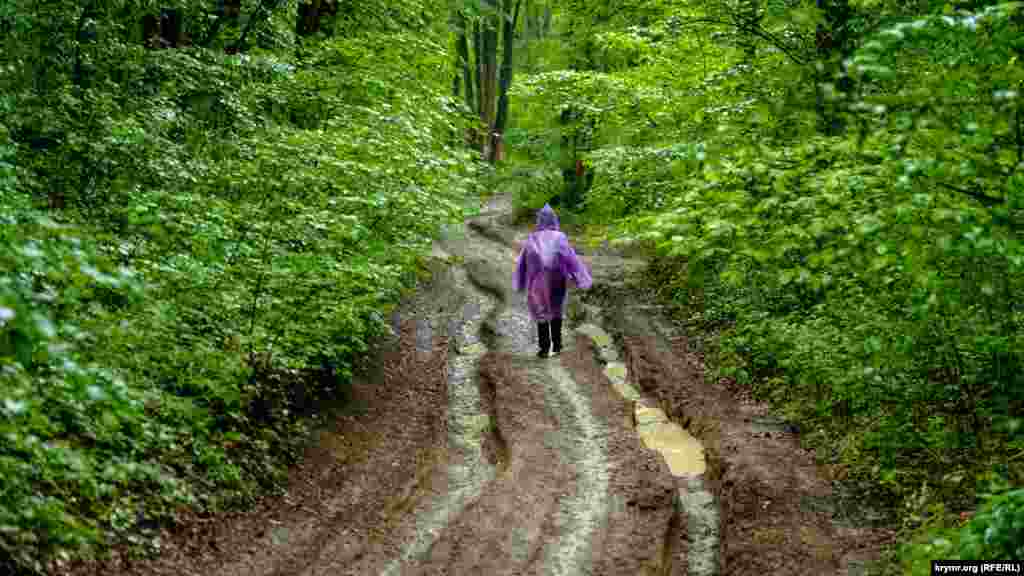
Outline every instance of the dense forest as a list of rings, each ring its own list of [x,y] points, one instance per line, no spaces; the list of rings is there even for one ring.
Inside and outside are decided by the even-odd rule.
[[[1017,2],[895,2],[891,0],[465,0],[461,1],[217,0],[198,2],[3,0],[0,14],[0,569],[35,574],[127,541],[142,553],[159,547],[154,535],[184,508],[211,513],[242,507],[277,488],[324,404],[339,401],[387,324],[388,311],[416,284],[432,240],[444,224],[462,222],[470,199],[495,190],[513,191],[524,210],[552,202],[592,239],[648,249],[653,260],[648,279],[688,331],[704,340],[708,378],[730,380],[776,407],[839,478],[899,525],[901,541],[879,571],[927,575],[929,558],[1024,558],[1024,303],[1024,171],[1024,6]]]

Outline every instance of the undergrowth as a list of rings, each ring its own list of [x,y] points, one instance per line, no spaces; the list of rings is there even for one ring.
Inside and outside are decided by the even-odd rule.
[[[204,514],[240,507],[279,487],[318,414],[345,398],[354,372],[387,327],[387,312],[416,281],[421,258],[442,223],[462,220],[465,198],[476,196],[479,165],[459,139],[468,121],[448,93],[445,5],[417,1],[339,15],[332,38],[295,39],[293,11],[276,11],[252,32],[255,46],[242,55],[202,47],[148,50],[134,28],[150,10],[144,3],[92,4],[72,10],[51,5],[40,13],[21,2],[0,13],[0,28],[6,31],[0,58],[0,110],[0,142],[0,567],[42,573],[127,543],[137,554],[153,552],[159,530],[188,512]],[[185,11],[195,29],[208,21],[204,11]]]

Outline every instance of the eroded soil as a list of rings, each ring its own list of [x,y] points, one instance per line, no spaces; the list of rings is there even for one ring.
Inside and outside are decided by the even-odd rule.
[[[630,290],[624,278],[642,267],[644,261],[608,251],[585,255],[603,296],[572,307],[561,357],[543,360],[534,357],[536,334],[521,297],[508,291],[518,242],[529,230],[510,224],[511,207],[507,197],[497,197],[464,230],[453,230],[435,245],[435,255],[452,263],[438,266],[432,280],[400,307],[394,318],[395,338],[381,346],[374,371],[354,383],[352,405],[312,439],[304,459],[291,473],[285,496],[268,498],[251,512],[211,518],[189,518],[163,535],[160,556],[133,560],[121,556],[60,571],[71,575],[183,575],[550,574],[651,575],[856,574],[890,534],[842,524],[833,517],[831,483],[794,436],[768,417],[764,407],[745,400],[724,385],[704,382],[700,356],[657,315],[657,307]],[[679,450],[680,465],[671,468],[658,450]],[[668,421],[683,425],[704,444],[701,448]],[[642,441],[643,426],[661,426]]]

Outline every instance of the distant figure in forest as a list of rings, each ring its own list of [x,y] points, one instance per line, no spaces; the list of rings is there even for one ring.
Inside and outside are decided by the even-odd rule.
[[[569,243],[568,238],[560,229],[557,214],[546,204],[538,213],[536,227],[524,243],[517,262],[517,267],[513,280],[513,289],[518,292],[526,290],[529,313],[538,326],[539,358],[546,358],[549,354],[558,355],[562,350],[561,326],[567,301],[567,279],[572,279],[577,287],[586,290],[592,286],[591,274]]]

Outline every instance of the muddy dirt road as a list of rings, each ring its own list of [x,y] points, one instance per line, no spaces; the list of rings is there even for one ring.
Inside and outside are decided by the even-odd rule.
[[[430,282],[394,314],[395,339],[380,354],[379,369],[355,384],[353,406],[314,439],[301,465],[292,472],[288,492],[245,514],[188,523],[165,537],[161,556],[143,561],[122,559],[76,568],[75,574],[241,575],[266,576],[479,574],[492,575],[636,575],[855,574],[888,535],[837,521],[829,481],[789,433],[760,407],[721,387],[704,383],[699,355],[624,284],[625,277],[641,268],[644,262],[609,253],[583,254],[593,270],[595,289],[567,320],[564,351],[559,358],[536,359],[536,333],[521,296],[509,292],[518,244],[529,229],[510,225],[510,199],[500,195],[463,229],[446,234],[433,248],[439,263]],[[682,429],[685,423],[704,444]]]

